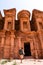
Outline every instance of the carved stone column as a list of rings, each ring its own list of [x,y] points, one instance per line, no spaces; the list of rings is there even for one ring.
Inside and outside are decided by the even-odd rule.
[[[34,43],[32,39],[30,41],[30,45],[31,53],[32,57],[36,56],[34,54],[35,49],[34,51]]]
[[[34,38],[34,45],[35,57],[38,58],[37,46],[37,43],[36,43]]]
[[[13,30],[15,30],[15,20],[13,16]]]
[[[37,44],[38,44],[36,41],[35,35],[37,34],[34,32],[33,33],[33,39],[34,43],[33,41],[34,45],[34,48],[35,58],[38,58],[38,48]]]
[[[39,24],[37,20],[36,22],[38,31],[39,30],[40,30]]]
[[[8,21],[7,23],[7,18],[5,17],[4,29],[6,30],[7,29],[7,25]]]
[[[43,31],[42,34],[40,30],[39,33],[39,37],[41,45],[41,50],[40,50],[42,54],[41,56],[43,57],[43,40],[42,35]]]
[[[19,41],[19,50],[22,46],[21,45],[21,37],[18,37]]]
[[[15,35],[12,34],[11,37],[11,48],[10,55],[10,59],[13,59],[14,51],[14,39]]]
[[[5,36],[3,36],[2,39],[0,50],[0,58],[3,58],[4,50],[4,46],[5,40]]]
[[[1,38],[3,39],[2,40],[1,47],[4,47],[5,36]]]
[[[20,24],[20,30],[23,31],[23,23],[21,19]]]

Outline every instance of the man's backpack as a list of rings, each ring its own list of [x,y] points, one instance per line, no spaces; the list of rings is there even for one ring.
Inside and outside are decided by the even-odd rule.
[[[24,54],[23,53],[22,49],[20,49],[19,52],[20,55]]]

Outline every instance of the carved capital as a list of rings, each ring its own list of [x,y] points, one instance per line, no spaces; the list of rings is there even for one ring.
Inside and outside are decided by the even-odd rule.
[[[30,16],[30,12],[26,10],[23,10],[19,12],[17,16],[19,18],[17,19],[24,18],[29,18]]]

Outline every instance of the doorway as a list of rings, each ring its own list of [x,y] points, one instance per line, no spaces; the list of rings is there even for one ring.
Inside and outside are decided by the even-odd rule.
[[[25,43],[24,44],[24,48],[25,56],[31,56],[30,44],[31,43],[27,42]]]

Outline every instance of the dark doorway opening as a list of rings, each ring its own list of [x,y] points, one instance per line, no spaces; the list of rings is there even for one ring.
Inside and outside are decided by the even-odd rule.
[[[25,43],[24,44],[24,48],[25,56],[31,56],[30,44],[31,43],[27,42]]]

